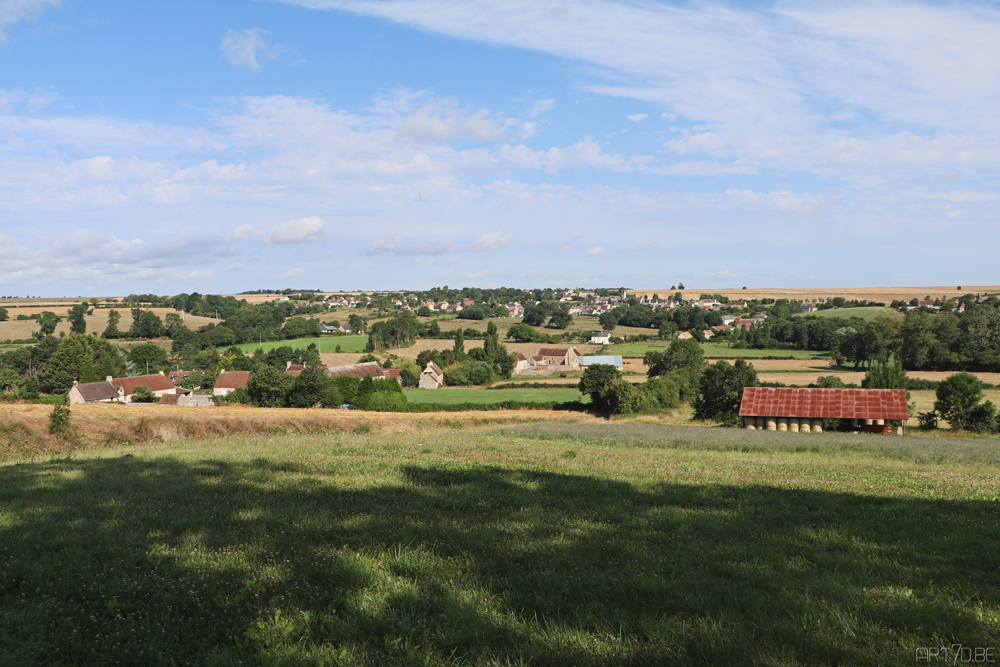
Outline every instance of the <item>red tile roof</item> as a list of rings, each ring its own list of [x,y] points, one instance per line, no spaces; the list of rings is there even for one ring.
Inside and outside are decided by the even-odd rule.
[[[251,371],[227,371],[223,370],[219,375],[215,383],[214,387],[218,389],[233,389],[246,387]]]
[[[159,405],[177,405],[177,402],[181,395],[173,394],[167,394],[160,398]]]
[[[905,389],[844,389],[748,387],[744,389],[739,415],[746,416],[881,419],[908,419]]]
[[[565,357],[570,350],[567,348],[541,348],[537,354],[541,356],[552,357]]]
[[[111,384],[117,387],[121,386],[124,390],[126,396],[133,394],[136,388],[140,386],[145,386],[151,392],[170,390],[174,389],[174,384],[164,374],[151,374],[122,378],[115,378],[111,380]]]

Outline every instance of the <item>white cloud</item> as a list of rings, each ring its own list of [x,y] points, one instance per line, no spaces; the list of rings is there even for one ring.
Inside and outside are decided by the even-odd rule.
[[[457,141],[461,140],[480,141],[493,141],[502,139],[505,135],[504,127],[498,120],[489,117],[488,109],[481,109],[472,114],[456,108],[457,103],[451,100],[425,106],[403,120],[399,128],[399,134],[404,137],[410,137],[420,141]]]
[[[269,236],[269,243],[279,245],[318,241],[327,235],[329,226],[325,221],[317,217],[297,218],[274,226]]]
[[[638,123],[648,118],[648,114],[642,113],[638,113],[636,114],[627,114],[626,117],[628,120],[634,123]]]
[[[293,268],[281,274],[274,276],[279,279],[293,279],[304,275],[304,270],[299,268]]]
[[[527,114],[530,118],[535,118],[541,114],[551,111],[554,107],[555,104],[554,99],[545,99],[537,101],[528,111]]]
[[[595,247],[587,250],[584,256],[591,257],[597,257],[606,253],[606,248],[602,247]]]
[[[995,111],[1000,103],[1000,11],[990,6],[967,3],[932,4],[900,1],[833,5],[802,3],[735,9],[727,5],[637,3],[606,0],[561,4],[558,12],[533,0],[470,0],[457,6],[448,0],[399,0],[379,3],[360,0],[283,0],[291,4],[374,16],[458,38],[533,50],[593,65],[593,83],[583,85],[587,91],[651,102],[669,108],[663,119],[689,118],[713,127],[710,132],[696,132],[671,147],[683,156],[697,153],[750,160],[749,166],[837,174],[863,183],[881,172],[886,162],[941,171],[971,161],[997,163],[1000,152],[1000,126]],[[904,125],[923,142],[932,143],[948,135],[966,139],[971,150],[907,153],[903,141],[892,139]],[[850,149],[855,142],[871,146],[868,159],[852,159],[839,145]],[[884,16],[893,16],[893,30],[885,30]],[[623,78],[637,82],[622,86]]]
[[[38,19],[47,7],[52,7],[60,5],[60,0],[3,0],[0,4],[0,44],[6,44],[6,37],[3,31],[6,27],[22,21],[28,21]]]
[[[470,252],[483,252],[499,250],[509,245],[515,239],[512,235],[502,232],[492,232],[480,236],[470,247]]]
[[[466,278],[472,280],[479,280],[486,277],[489,273],[486,271],[479,272],[466,272]]]
[[[241,263],[237,262],[229,265],[223,270],[226,272],[230,272],[242,270],[245,266]]]
[[[273,44],[268,31],[258,28],[252,28],[239,31],[228,30],[220,45],[220,51],[229,63],[235,68],[258,70],[265,62],[276,59],[284,49],[279,45]]]
[[[674,121],[678,118],[678,114],[666,112],[661,113],[661,119],[672,121]]]
[[[561,253],[568,253],[573,251],[573,246],[566,244],[559,246],[558,251]]]
[[[377,240],[369,245],[364,252],[368,255],[373,255],[393,253],[398,256],[421,255],[440,255],[458,252],[462,249],[450,239],[430,239],[405,242],[398,236],[392,235]]]
[[[254,225],[245,224],[234,229],[230,237],[232,240],[248,240],[254,236],[260,234]]]

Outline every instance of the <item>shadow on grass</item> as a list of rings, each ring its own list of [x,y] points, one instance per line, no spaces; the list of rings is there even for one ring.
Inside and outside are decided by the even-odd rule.
[[[995,502],[886,499],[767,487],[660,485],[641,488],[621,481],[518,469],[403,466],[394,483],[366,488],[340,488],[298,466],[261,459],[247,463],[124,458],[0,467],[0,664],[97,663],[324,664],[912,664],[918,646],[996,646],[1000,641],[997,619],[1000,566],[995,548],[1000,538]]]

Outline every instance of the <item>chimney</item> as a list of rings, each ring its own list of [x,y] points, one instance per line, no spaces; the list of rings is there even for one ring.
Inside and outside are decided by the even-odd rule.
[[[74,378],[73,381],[73,386],[78,386],[78,382],[77,378]]]
[[[106,382],[110,383],[112,380],[113,379],[112,376],[106,376]]]

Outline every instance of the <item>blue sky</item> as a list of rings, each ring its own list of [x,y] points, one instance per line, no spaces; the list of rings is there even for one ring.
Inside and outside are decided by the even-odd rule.
[[[684,3],[530,0],[293,0],[148,3],[70,0],[0,0],[0,295],[224,292],[287,286],[338,290],[464,286],[532,286],[735,287],[996,284],[1000,220],[997,203],[1000,124],[1000,13],[992,3]]]

